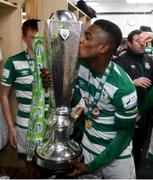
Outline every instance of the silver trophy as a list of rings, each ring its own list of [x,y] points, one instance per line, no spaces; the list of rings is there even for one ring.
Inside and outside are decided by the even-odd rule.
[[[69,139],[69,135],[72,130],[73,122],[74,121],[71,117],[71,109],[70,107],[72,95],[72,90],[74,86],[78,68],[78,55],[82,23],[77,21],[75,17],[72,13],[68,11],[60,10],[53,14],[52,18],[50,20],[39,22],[39,32],[43,33],[47,43],[50,59],[49,69],[52,75],[53,85],[53,91],[55,99],[55,109],[52,109],[53,117],[48,121],[52,129],[52,134],[50,139],[37,147],[34,159],[38,165],[51,170],[58,173],[63,172],[69,171],[71,168],[70,163],[69,165],[68,160],[74,159],[79,157],[81,153],[81,149],[79,145],[74,141]]]

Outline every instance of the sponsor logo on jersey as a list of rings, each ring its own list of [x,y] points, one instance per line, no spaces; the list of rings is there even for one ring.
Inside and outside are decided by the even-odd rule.
[[[129,109],[135,106],[136,106],[137,102],[137,97],[136,92],[134,92],[130,94],[123,97],[122,98],[122,102],[125,109]]]

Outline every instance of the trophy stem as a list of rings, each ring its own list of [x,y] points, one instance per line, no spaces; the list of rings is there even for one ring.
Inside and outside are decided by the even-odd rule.
[[[72,129],[73,124],[70,119],[71,119],[70,114],[70,110],[66,107],[60,107],[62,108],[57,108],[51,111],[54,113],[53,118],[53,119],[49,121],[52,121],[52,126],[53,130],[51,140],[55,143],[65,142],[69,140],[69,136],[68,135],[70,134],[70,130]]]

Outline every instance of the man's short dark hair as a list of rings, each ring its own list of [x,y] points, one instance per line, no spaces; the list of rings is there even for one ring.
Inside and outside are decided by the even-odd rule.
[[[147,26],[142,26],[144,25],[140,26],[140,30],[144,31],[145,32],[152,32],[152,31],[151,27]]]
[[[34,31],[38,31],[38,21],[41,21],[37,19],[30,19],[26,20],[23,24],[22,28],[22,32],[23,36],[26,36],[27,35],[27,31],[30,29]]]
[[[132,30],[134,31],[130,32],[127,38],[128,42],[132,42],[133,40],[133,36],[138,35],[139,35],[143,32],[140,30]]]
[[[112,54],[116,54],[117,49],[121,42],[122,38],[122,33],[119,27],[115,24],[107,20],[99,19],[101,20],[97,20],[93,23],[98,26],[103,30],[101,31],[103,31],[107,33],[108,34],[107,38],[108,38],[107,40],[111,43],[112,47]]]

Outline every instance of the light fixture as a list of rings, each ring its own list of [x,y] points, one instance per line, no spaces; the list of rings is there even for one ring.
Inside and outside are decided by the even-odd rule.
[[[92,7],[93,6],[94,7],[98,5],[98,2],[86,2],[88,5]]]
[[[93,6],[97,6],[98,5],[98,1],[100,0],[85,0],[85,1],[88,5],[92,7]]]
[[[140,3],[138,4],[142,3],[146,4],[149,3],[153,3],[153,0],[126,0],[127,3],[133,4]]]
[[[86,2],[99,2],[99,0],[83,0]]]

